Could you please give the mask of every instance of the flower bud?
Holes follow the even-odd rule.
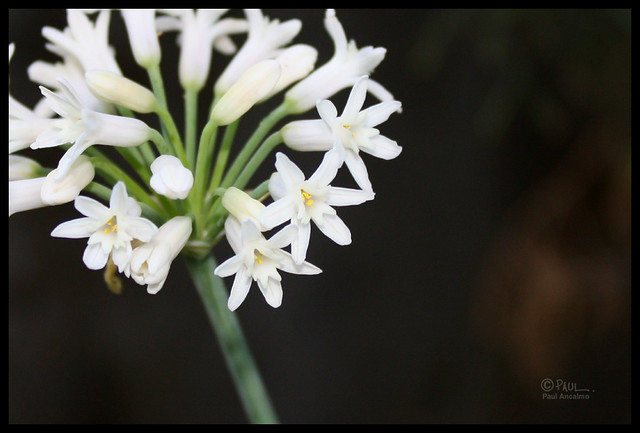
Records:
[[[297,44],[283,50],[275,59],[281,64],[282,70],[279,80],[267,97],[272,96],[295,82],[307,76],[314,68],[317,57],[317,50],[311,46],[303,44]]]
[[[43,207],[48,205],[42,201],[40,192],[45,179],[43,176],[38,178],[9,181],[9,187],[8,191],[9,199],[9,216],[15,213]]]
[[[80,193],[93,179],[95,175],[95,171],[93,166],[88,157],[80,155],[73,163],[67,173],[60,179],[58,175],[59,169],[52,170],[46,177],[41,189],[41,198],[44,203],[48,205],[57,205],[73,201]]]
[[[127,78],[109,71],[93,70],[86,73],[85,76],[88,86],[95,96],[104,101],[120,105],[139,113],[147,113],[154,112],[157,106],[156,100],[154,95],[150,90]]]
[[[156,192],[165,196],[171,199],[185,199],[188,195],[193,185],[194,181],[193,175],[191,171],[183,166],[179,159],[170,155],[162,155],[154,160],[150,167],[153,174],[150,180],[150,185]]]
[[[161,52],[155,25],[155,9],[122,9],[121,12],[128,34],[131,47],[136,63],[144,68],[148,68],[160,64]]]
[[[234,187],[230,187],[225,192],[222,198],[222,205],[230,214],[240,222],[242,222],[248,219],[254,222],[258,228],[262,227],[260,220],[261,211],[265,208],[264,204],[248,195],[246,192]]]
[[[212,121],[219,125],[227,125],[235,121],[249,110],[253,105],[262,100],[270,93],[279,80],[281,73],[281,67],[278,61],[272,59],[268,59],[259,62],[248,69],[231,87],[221,98],[216,104],[212,112],[211,117]]]
[[[34,178],[39,176],[42,168],[38,162],[30,158],[19,155],[9,154],[9,181]]]

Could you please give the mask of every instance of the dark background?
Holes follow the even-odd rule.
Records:
[[[360,46],[386,46],[387,56],[372,76],[402,101],[404,110],[380,126],[381,133],[403,145],[402,155],[389,162],[364,155],[376,193],[375,201],[338,211],[353,232],[353,244],[342,248],[316,233],[311,242],[308,259],[325,271],[317,277],[284,276],[284,304],[276,310],[267,305],[255,286],[237,313],[282,423],[629,423],[631,419],[631,10],[493,10],[349,9],[336,12],[348,36]],[[120,296],[107,291],[99,271],[89,271],[81,262],[85,241],[50,238],[53,227],[79,215],[70,204],[13,215],[9,220],[8,327],[8,422],[13,423],[245,423],[246,419],[201,304],[182,262],[177,260],[162,291],[154,297],[128,279]],[[58,60],[44,48],[41,26],[66,27],[64,10],[9,10],[9,41],[17,45],[10,69],[12,95],[31,107],[40,97],[37,86],[28,80],[25,69],[36,59]],[[323,27],[323,9],[289,10],[265,10],[265,15],[282,20],[298,17],[304,24],[297,41],[317,46],[320,66],[333,54],[331,41]],[[110,40],[124,73],[144,84],[146,75],[132,62],[121,17],[114,12]],[[163,69],[175,116],[182,118],[181,93],[176,80],[176,47],[171,34],[163,44]],[[582,400],[545,400],[540,385],[545,377],[586,391]],[[310,174],[319,154],[294,154],[281,147]],[[41,160],[53,165],[59,154],[40,150]],[[226,59],[216,55],[212,74],[219,72]],[[215,249],[222,261],[229,252],[225,244]],[[346,94],[332,98],[340,111]]]

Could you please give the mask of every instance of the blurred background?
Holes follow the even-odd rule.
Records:
[[[392,115],[379,131],[403,147],[402,155],[388,162],[364,155],[376,195],[374,201],[338,212],[353,232],[353,244],[341,248],[319,234],[312,239],[308,258],[324,271],[319,277],[284,276],[284,304],[276,310],[267,305],[255,286],[237,313],[282,423],[414,424],[443,423],[631,423],[631,10],[338,9],[337,16],[357,46],[384,46],[388,54],[372,75],[403,103],[403,113]],[[50,238],[53,227],[79,215],[70,204],[12,215],[9,220],[8,347],[8,418],[10,423],[242,423],[247,421],[197,294],[181,261],[175,262],[163,290],[153,297],[129,279],[118,296],[106,289],[101,272],[87,270],[80,259],[87,241]],[[36,84],[29,81],[25,70],[35,59],[58,60],[43,47],[42,26],[66,27],[65,10],[9,9],[9,41],[17,45],[10,67],[10,93],[30,107],[41,97]],[[332,57],[332,43],[323,26],[323,9],[266,9],[264,14],[282,21],[298,17],[304,24],[297,40],[319,48],[318,66]],[[146,84],[144,72],[133,63],[121,17],[114,12],[110,39],[124,74]],[[173,35],[167,35],[162,45],[165,82],[178,119],[182,117],[181,94],[177,81],[177,49]],[[281,147],[310,175],[318,161],[319,154],[295,154]],[[41,151],[40,161],[54,165],[59,153]],[[216,54],[212,73],[217,76],[227,59]],[[347,93],[332,98],[341,112]],[[216,249],[221,261],[228,256],[226,244]],[[555,386],[545,397],[547,378]]]

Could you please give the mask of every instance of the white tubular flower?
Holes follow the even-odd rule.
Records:
[[[42,34],[50,43],[45,46],[52,52],[64,58],[68,55],[74,57],[82,66],[85,71],[96,69],[107,70],[120,74],[120,69],[115,59],[113,48],[108,44],[108,36],[110,20],[110,10],[101,10],[94,24],[83,11],[68,9],[67,14],[68,26],[63,31],[47,26],[43,27]]]
[[[35,110],[31,110],[9,95],[9,153],[13,153],[30,147],[41,133],[51,127],[52,119],[39,115]]]
[[[249,27],[246,41],[229,63],[216,82],[214,88],[215,96],[219,97],[229,90],[242,74],[253,65],[262,60],[275,57],[280,48],[290,43],[299,32],[302,25],[300,20],[294,19],[282,23],[278,20],[271,20],[263,15],[259,9],[250,9],[245,11]]]
[[[283,153],[276,153],[276,172],[272,176],[269,183],[269,189],[274,201],[261,213],[261,222],[266,229],[271,229],[287,221],[297,228],[297,236],[291,245],[291,252],[295,263],[302,263],[305,259],[311,232],[311,221],[313,221],[323,234],[339,245],[347,245],[351,243],[351,232],[338,216],[332,206],[342,206],[357,205],[374,198],[374,192],[329,186],[343,162],[338,150],[331,150],[325,154],[322,162],[314,174],[307,181],[302,171]]]
[[[228,125],[236,120],[248,111],[251,107],[265,98],[273,89],[278,82],[281,74],[281,67],[278,61],[271,59],[266,59],[255,64],[245,71],[242,75],[214,106],[211,115],[211,120],[220,125]]]
[[[8,191],[9,201],[9,217],[15,213],[49,206],[41,200],[41,189],[45,179],[44,177],[38,177],[38,178],[14,180],[9,181],[9,187]]]
[[[138,146],[150,139],[152,131],[145,123],[137,119],[102,113],[83,107],[74,91],[65,81],[61,79],[61,94],[57,94],[41,86],[41,91],[54,111],[59,114],[61,118],[53,120],[50,127],[41,133],[30,147],[35,149],[58,146],[68,143],[74,143],[61,158],[58,165],[60,178],[65,175],[76,158],[89,147],[95,144],[126,147]]]
[[[341,116],[337,115],[336,107],[328,100],[318,101],[317,109],[325,125],[320,124],[317,120],[305,120],[292,122],[283,128],[283,140],[288,147],[297,150],[330,150],[336,141],[341,150],[347,166],[357,183],[363,189],[371,191],[372,187],[364,162],[359,154],[361,150],[375,157],[387,160],[393,159],[401,153],[402,149],[396,142],[380,134],[376,126],[386,121],[392,113],[399,111],[402,104],[398,101],[384,101],[361,111],[367,94],[368,76],[362,76],[353,87]]]
[[[150,240],[133,249],[129,263],[124,270],[124,274],[140,285],[147,285],[147,293],[156,294],[163,286],[166,280],[172,263],[182,250],[191,235],[192,229],[192,223],[190,217],[177,216],[161,225]]]
[[[247,27],[245,21],[231,18],[220,20],[221,17],[228,9],[203,9],[195,10],[188,9],[184,10],[161,10],[165,13],[173,15],[172,17],[159,17],[156,21],[156,26],[159,31],[166,31],[177,30],[181,31],[178,39],[181,49],[179,63],[179,79],[184,89],[200,90],[204,85],[209,75],[212,53],[214,47],[224,53],[229,54],[235,51],[235,46],[228,35],[245,31]]]
[[[260,216],[265,207],[263,203],[253,198],[243,191],[235,187],[229,187],[222,196],[221,202],[224,208],[228,211],[231,216],[240,222],[247,220],[251,221],[262,231],[266,230],[262,226],[260,220]]]
[[[149,68],[158,65],[161,59],[161,51],[155,24],[155,9],[122,9],[121,14],[125,23],[131,47],[136,63],[144,68]]]
[[[117,104],[139,113],[150,113],[155,111],[157,107],[157,102],[152,91],[141,85],[131,80],[113,72],[93,70],[86,73],[85,78],[88,86],[95,96],[102,100],[113,104]]]
[[[228,302],[228,308],[232,311],[238,308],[247,296],[253,280],[255,280],[267,303],[274,308],[281,306],[283,295],[279,270],[290,273],[308,275],[318,274],[322,270],[307,262],[296,264],[289,253],[281,249],[290,244],[296,234],[295,227],[289,226],[280,231],[267,240],[256,225],[248,219],[241,223],[236,219],[230,216],[225,223],[228,241],[236,254],[219,265],[214,272],[217,276],[224,278],[235,274]]]
[[[279,92],[293,83],[307,76],[314,68],[317,57],[317,50],[309,45],[301,44],[296,44],[281,51],[275,58],[281,65],[282,71],[279,79],[276,85],[265,99],[270,97]]]
[[[289,105],[292,113],[302,113],[314,107],[317,100],[328,98],[342,89],[352,86],[361,75],[369,75],[384,58],[387,50],[381,47],[376,48],[369,46],[358,49],[354,41],[348,42],[343,27],[337,18],[333,9],[328,9],[325,16],[325,27],[334,42],[334,55],[327,63],[314,71],[310,75],[290,89],[285,95],[285,99]],[[375,83],[369,89],[378,99],[383,100],[393,99],[392,95],[379,84]]]
[[[152,174],[150,181],[150,186],[158,193],[172,199],[185,199],[188,195],[194,183],[194,178],[192,172],[182,165],[181,161],[173,155],[161,155],[154,160],[150,167]]]
[[[19,155],[15,155],[9,154],[9,181],[35,178],[39,176],[41,172],[41,165],[36,161],[30,158]]]
[[[95,171],[93,166],[88,157],[80,155],[72,164],[67,174],[60,178],[58,175],[58,169],[52,170],[47,176],[41,190],[41,197],[43,202],[49,205],[57,205],[73,201],[80,193],[93,179],[95,175]]]
[[[113,188],[108,208],[92,198],[79,195],[74,202],[75,207],[84,217],[65,222],[59,225],[52,231],[51,236],[66,238],[83,238],[88,237],[87,247],[83,255],[83,261],[89,269],[96,270],[104,268],[110,255],[121,273],[131,258],[133,239],[146,243],[151,239],[157,228],[152,222],[141,216],[141,207],[134,199],[128,196],[124,183],[120,181]]]

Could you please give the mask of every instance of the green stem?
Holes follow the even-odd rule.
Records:
[[[251,158],[233,184],[236,188],[243,189],[256,171],[265,159],[278,144],[282,143],[282,135],[280,131],[274,133],[265,140]]]
[[[217,156],[212,177],[208,191],[208,197],[219,186],[229,155],[230,149],[238,127],[239,119],[226,127],[225,132],[221,146]]]
[[[189,196],[190,205],[194,212],[196,231],[196,238],[200,238],[204,230],[202,214],[201,215],[205,200],[206,185],[206,180],[210,170],[211,160],[215,146],[215,137],[217,130],[217,125],[212,122],[208,122],[203,129],[199,143],[196,161],[194,177],[194,184]]]
[[[232,185],[257,147],[269,132],[275,125],[279,121],[289,113],[289,107],[284,103],[277,107],[266,117],[261,121],[257,129],[249,139],[237,157],[222,181],[221,186],[226,188]]]
[[[212,327],[216,335],[245,411],[251,423],[262,424],[270,424],[279,423],[256,364],[253,358],[236,315],[227,306],[228,293],[224,281],[213,274],[217,264],[214,258],[210,255],[203,260],[187,257],[185,259],[188,269],[202,301]]]
[[[188,166],[187,167],[191,169],[195,168],[196,139],[197,122],[198,108],[198,91],[191,89],[185,89],[184,97],[185,101],[185,146]]]

